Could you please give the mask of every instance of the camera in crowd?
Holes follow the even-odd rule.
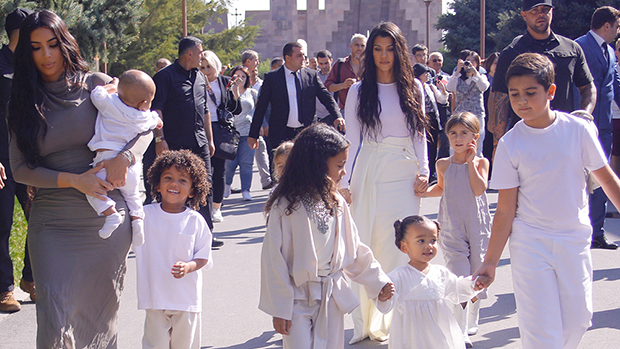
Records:
[[[464,67],[462,68],[461,69],[461,75],[460,77],[464,80],[466,80],[468,78],[467,74],[472,70],[470,69],[475,69],[472,65],[470,61],[464,61],[464,64],[463,62]]]

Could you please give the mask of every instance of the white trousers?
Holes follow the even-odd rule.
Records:
[[[144,335],[142,341],[142,349],[200,349],[201,335],[201,313],[169,310],[147,309],[146,313]]]
[[[309,307],[309,301],[298,300],[294,300],[293,313],[289,335],[283,335],[283,348],[288,349],[339,349],[344,348],[344,315],[337,306],[335,302],[329,302],[327,306],[327,310],[329,326],[326,340],[327,342],[327,348],[322,348],[316,347],[314,341],[314,325],[316,322],[319,314],[321,303],[320,301]]]
[[[510,249],[512,274],[517,310],[517,316],[523,349],[569,349],[576,348],[591,323],[592,313],[592,267],[590,245],[587,241],[568,241],[555,238],[540,239],[513,233],[510,239]]]
[[[141,196],[140,198],[139,186],[140,176],[142,171],[141,167],[136,164],[128,168],[127,178],[124,186],[118,189],[125,200],[130,216],[140,218],[144,218],[143,206]],[[99,216],[104,211],[110,207],[114,207],[116,204],[112,199],[105,195],[106,200],[101,200],[91,196],[86,195],[88,201]],[[104,151],[102,152],[98,152],[93,161],[93,165],[110,157],[108,155],[109,151]],[[103,169],[97,172],[95,175],[105,181],[107,173],[104,167]],[[116,152],[112,152],[111,153],[116,154]]]

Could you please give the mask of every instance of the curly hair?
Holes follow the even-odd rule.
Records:
[[[396,220],[393,225],[395,230],[395,243],[398,249],[401,250],[401,244],[404,240],[406,236],[408,228],[413,224],[420,226],[427,224],[431,226],[434,224],[437,230],[437,235],[441,231],[441,227],[439,223],[424,216],[413,215],[415,216],[409,216],[401,220]]]
[[[164,151],[162,155],[157,158],[154,163],[149,169],[147,175],[147,179],[152,189],[152,195],[158,203],[162,201],[162,196],[158,189],[160,182],[162,173],[173,166],[179,171],[183,171],[187,173],[192,181],[192,192],[193,196],[186,199],[185,205],[196,210],[207,203],[207,196],[210,190],[210,186],[205,164],[203,160],[189,150],[184,149],[176,151]]]
[[[65,81],[70,88],[81,84],[85,73],[89,71],[89,65],[82,59],[76,39],[70,34],[64,21],[57,15],[51,11],[43,10],[30,15],[23,21],[20,31],[18,44],[15,49],[14,64],[14,75],[8,108],[7,119],[9,129],[16,137],[18,149],[22,152],[28,165],[32,167],[40,164],[40,158],[38,140],[46,135],[47,127],[47,122],[43,112],[44,89],[42,80],[34,62],[31,42],[31,33],[37,29],[42,28],[50,29],[58,40],[60,51],[64,61],[65,69]]]
[[[417,133],[422,135],[428,127],[428,121],[421,107],[422,95],[415,81],[413,69],[409,57],[406,41],[400,29],[392,22],[382,22],[373,29],[368,40],[364,55],[364,67],[361,84],[359,88],[359,103],[357,107],[357,116],[362,127],[362,133],[375,139],[381,128],[381,120],[379,116],[381,112],[381,102],[378,97],[377,68],[373,58],[374,43],[377,37],[388,37],[392,39],[394,50],[393,72],[399,97],[399,104],[405,116],[407,127],[411,134]]]
[[[285,198],[289,203],[285,210],[285,214],[290,215],[297,207],[303,197],[308,196],[316,201],[322,200],[333,217],[338,207],[338,201],[336,196],[337,184],[328,174],[328,159],[336,156],[349,148],[350,142],[342,135],[332,127],[321,123],[317,123],[305,129],[295,138],[293,147],[289,155],[277,186],[265,206],[265,214],[269,213],[273,205],[281,198]]]

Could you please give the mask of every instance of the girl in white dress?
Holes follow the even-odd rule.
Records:
[[[385,301],[394,293],[393,286],[368,247],[360,241],[347,204],[337,190],[339,183],[345,173],[344,166],[348,158],[349,142],[332,127],[318,123],[307,128],[297,136],[281,177],[266,205],[265,210],[268,214],[267,231],[264,238],[261,260],[261,291],[259,308],[273,317],[274,330],[283,335],[283,348],[310,349],[335,349],[344,347],[344,314],[351,311],[360,304],[350,288],[350,280],[364,285],[367,294]]]
[[[420,348],[465,348],[465,344],[458,324],[451,310],[453,305],[468,301],[482,289],[482,284],[467,277],[458,277],[442,266],[430,264],[430,261],[437,255],[437,242],[440,229],[440,224],[422,216],[410,216],[394,223],[397,247],[410,258],[409,263],[394,270],[388,275],[394,284],[396,291],[393,297],[386,301],[376,300],[375,304],[378,310],[385,314],[394,309],[389,338],[389,348],[407,349]]]

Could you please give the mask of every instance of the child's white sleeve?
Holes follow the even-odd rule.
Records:
[[[491,178],[490,188],[497,189],[509,189],[516,188],[520,186],[519,176],[516,164],[512,162],[507,148],[503,138],[499,142],[496,151],[495,157],[493,163],[493,170]]]
[[[602,148],[601,144],[596,135],[594,128],[588,127],[584,127],[582,139],[582,160],[585,168],[591,171],[597,170],[603,167],[607,164],[607,158]]]
[[[110,94],[107,92],[103,86],[97,86],[90,92],[90,97],[92,104],[97,108],[99,112],[104,112],[109,106],[113,105],[113,101]]]
[[[395,293],[391,298],[384,302],[379,301],[377,297],[372,299],[375,306],[381,313],[386,314],[390,312],[394,308],[398,301],[399,295],[399,290],[402,289],[398,279],[395,278],[394,271],[387,275],[389,276],[393,283],[395,288]]]
[[[261,289],[260,294],[259,309],[272,316],[288,320],[292,320],[294,297],[294,289],[289,272],[287,261],[282,252],[282,247],[284,243],[284,234],[291,234],[291,231],[284,231],[282,222],[285,217],[281,208],[274,204],[269,214],[267,229],[264,237],[261,255]]]
[[[470,300],[483,290],[478,291],[474,290],[475,281],[471,279],[471,276],[462,277],[458,277],[446,269],[444,271],[445,275],[445,281],[446,279],[445,301],[453,304],[457,304],[466,302]]]
[[[209,261],[202,269],[207,270],[211,269],[213,267],[212,252],[211,248],[212,242],[212,235],[210,230],[206,222],[203,217],[199,214],[197,214],[196,224],[195,231],[196,231],[195,236],[193,259],[204,259]]]

